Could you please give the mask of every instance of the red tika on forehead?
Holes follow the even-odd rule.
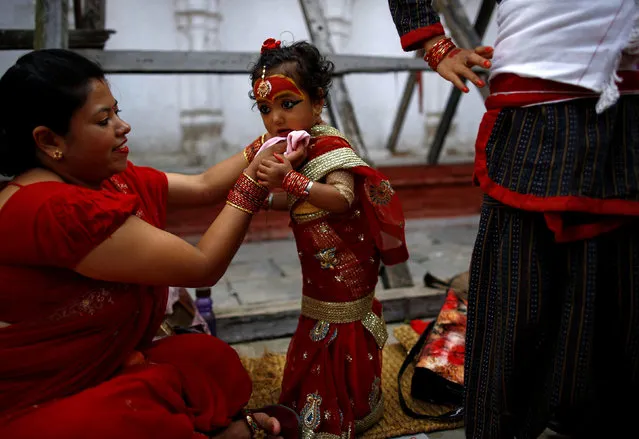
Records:
[[[277,74],[269,76],[264,79],[260,78],[255,82],[253,91],[257,100],[263,100],[272,102],[279,96],[285,93],[290,93],[304,100],[304,94],[298,87],[293,79],[281,74]]]

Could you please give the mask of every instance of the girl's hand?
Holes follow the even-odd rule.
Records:
[[[483,87],[487,84],[475,73],[471,69],[474,65],[486,69],[492,65],[490,61],[493,55],[493,48],[489,46],[480,46],[472,50],[460,48],[455,48],[446,55],[437,66],[437,73],[452,83],[463,92],[467,93],[469,90],[463,82],[462,78],[466,78],[472,82],[478,87]]]
[[[287,173],[294,168],[288,158],[276,153],[274,156],[275,160],[271,159],[262,160],[257,170],[257,176],[260,183],[266,186],[271,190],[277,188],[281,188],[283,180]]]
[[[293,169],[297,169],[306,159],[307,155],[307,147],[301,146],[294,151],[285,156],[290,162],[293,168]]]
[[[266,159],[273,158],[273,153],[283,153],[286,149],[286,141],[281,141],[259,153],[252,161],[249,165],[246,170],[247,174],[252,177],[255,177],[258,167],[261,162]]]

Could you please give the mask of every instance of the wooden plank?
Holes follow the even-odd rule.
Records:
[[[251,64],[257,60],[259,54],[255,52],[197,51],[171,51],[99,50],[79,50],[78,52],[100,63],[107,73],[130,74],[200,74],[205,73],[228,74],[244,74],[249,73]],[[424,61],[411,58],[369,56],[332,54],[327,57],[335,63],[335,75],[341,75],[355,73],[367,74],[412,71],[428,71],[429,69]]]
[[[495,6],[495,0],[483,0],[473,26],[471,26],[461,4],[458,0],[436,0],[435,7],[443,13],[451,30],[451,34],[457,43],[463,47],[472,48],[479,46],[486,31]],[[452,121],[461,98],[461,91],[454,86],[450,86],[450,93],[435,136],[427,155],[427,163],[434,165],[438,163]],[[486,99],[489,93],[489,87],[478,88],[472,86]],[[478,72],[479,76],[487,83],[488,75],[484,72]]]
[[[217,335],[221,339],[228,343],[235,343],[266,339],[278,338],[290,336],[294,333],[300,313],[300,300],[271,304],[260,304],[215,310]],[[387,323],[391,323],[420,318],[433,318],[438,314],[445,298],[445,291],[424,287],[414,287],[412,288],[378,289],[376,295],[384,307],[384,317]]]
[[[411,72],[406,79],[404,90],[397,111],[390,135],[387,142],[386,149],[393,153],[395,152],[401,130],[403,126],[406,114],[412,98],[417,81],[417,74]],[[426,64],[422,59],[423,57],[423,50],[415,51],[415,58],[421,60]]]
[[[36,0],[35,27],[33,46],[36,49],[53,48],[68,48],[68,4],[67,0]]]
[[[334,78],[330,94],[329,104],[332,109],[333,121],[337,128],[341,130],[349,140],[355,150],[365,159],[368,155],[347,87],[343,78]],[[299,1],[312,41],[324,55],[330,55],[335,53],[330,37],[329,26],[322,7],[318,0],[301,0]]]
[[[82,22],[83,28],[97,30],[101,30],[105,29],[105,21],[106,17],[105,15],[106,9],[105,0],[83,0],[84,6]]]
[[[70,29],[68,35],[68,47],[72,49],[102,49],[111,34],[116,32],[111,30]],[[0,31],[0,50],[30,50],[34,48],[34,30],[28,29],[6,29]]]

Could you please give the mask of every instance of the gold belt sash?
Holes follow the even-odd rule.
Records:
[[[383,347],[388,337],[386,326],[384,319],[372,312],[372,308],[374,297],[374,292],[368,295],[354,301],[344,302],[334,302],[322,301],[303,295],[302,297],[301,314],[306,317],[316,320],[331,323],[348,323],[356,321],[362,321],[363,326],[373,335],[379,347]]]
[[[305,295],[302,296],[301,314],[311,319],[326,321],[330,323],[347,323],[361,320],[371,311],[374,297],[374,292],[368,295],[354,301],[344,302],[331,302],[318,300]]]

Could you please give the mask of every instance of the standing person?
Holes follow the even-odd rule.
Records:
[[[249,400],[252,384],[235,351],[221,340],[202,334],[179,335],[152,342],[165,315],[168,285],[199,287],[213,285],[222,276],[245,235],[252,217],[269,192],[256,182],[257,163],[249,165],[242,152],[199,175],[168,174],[128,162],[127,135],[132,128],[122,119],[101,67],[73,52],[53,49],[34,51],[19,58],[0,79],[0,174],[13,178],[0,193],[0,437],[15,439],[47,438],[54,439],[173,439],[275,437],[297,437],[297,415],[282,407],[271,407],[258,414],[243,410]],[[226,205],[195,247],[164,230],[167,209],[179,205],[212,205],[228,195]],[[290,160],[303,159],[304,149],[289,156]],[[263,152],[261,158],[273,154],[273,149]]]
[[[404,219],[399,201],[388,180],[361,160],[341,133],[321,121],[321,112],[330,87],[333,65],[322,56],[316,47],[306,42],[299,42],[286,46],[270,38],[264,43],[261,54],[251,74],[253,94],[267,133],[253,144],[260,148],[266,138],[288,137],[296,139],[310,138],[307,159],[296,171],[287,156],[276,155],[270,159],[262,159],[256,176],[271,188],[282,188],[283,192],[274,193],[270,203],[271,209],[290,210],[291,223],[301,264],[303,281],[301,315],[287,353],[280,402],[295,409],[302,419],[302,438],[340,438],[352,437],[376,424],[384,413],[381,389],[382,349],[388,336],[380,302],[374,298],[380,263],[393,264],[405,261],[408,256],[404,238]]]
[[[467,93],[463,77],[480,87],[484,85],[469,67],[476,66],[490,67],[490,93],[476,143],[475,179],[485,193],[478,234],[471,263],[465,371],[466,400],[465,405],[466,436],[470,438],[536,438],[550,422],[579,437],[602,436],[613,437],[637,409],[637,403],[615,404],[639,391],[639,199],[639,95],[637,5],[633,0],[539,2],[526,0],[501,1],[497,9],[498,32],[493,55],[491,48],[459,49],[447,38],[430,1],[389,0],[390,9],[405,51],[424,47],[427,61],[433,69]]]

